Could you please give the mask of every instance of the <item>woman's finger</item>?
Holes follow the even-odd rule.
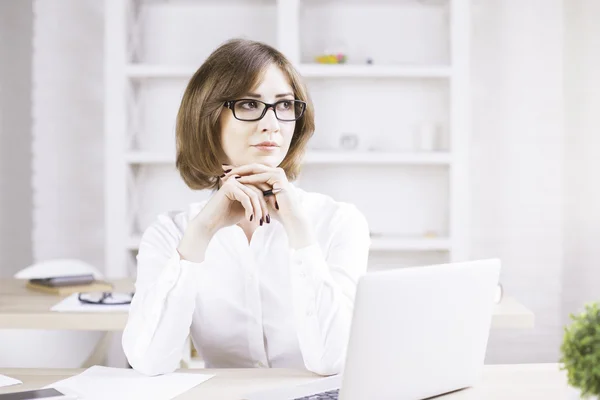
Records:
[[[271,190],[272,192],[273,188],[271,186],[265,183],[259,183],[254,185],[259,188],[263,193],[263,198],[265,199],[266,203],[270,205],[270,210],[277,210],[278,208],[275,195],[264,195],[264,192]]]
[[[264,191],[276,189],[276,188],[281,189],[283,181],[280,173],[276,171],[274,172],[260,173],[255,175],[251,175],[241,176],[238,180],[239,182],[244,184],[253,185],[259,187]],[[279,210],[279,208],[276,197],[272,195],[266,195],[265,197],[267,201],[275,210]]]
[[[254,212],[253,218],[262,225],[260,221],[264,221],[264,217],[262,204],[261,204],[259,195],[249,187],[238,182],[235,178],[232,182],[244,192],[250,199]],[[262,198],[262,192],[261,195]]]
[[[231,169],[227,174],[244,175],[249,175],[263,173],[273,171],[277,169],[275,168],[269,167],[263,164],[253,163],[239,166],[235,166],[225,165],[222,166],[224,171]]]
[[[246,184],[256,184],[261,182],[267,184],[273,188],[282,188],[288,185],[288,181],[284,170],[277,168],[266,172],[258,173],[250,175],[242,175],[239,179],[240,182]]]
[[[281,168],[274,168],[259,164],[247,164],[249,165],[235,166],[223,165],[224,171],[229,171],[225,173],[226,179],[233,175],[238,176],[238,181],[243,184],[256,186],[264,192],[268,190],[283,189],[288,185],[287,177],[285,171]],[[279,205],[276,196],[268,195],[264,195],[266,202],[271,206],[270,210],[276,210],[274,214],[279,210]]]
[[[265,183],[272,185],[272,182],[279,178],[274,174],[269,172],[261,173],[251,175],[244,175],[238,180],[242,183],[248,184]]]
[[[234,183],[235,179],[233,179],[232,182],[227,183],[223,186],[226,188],[226,196],[232,201],[238,201],[242,205],[245,210],[246,217],[249,221],[253,221],[254,208],[250,198],[245,191],[240,188],[238,184]]]
[[[276,202],[276,197],[273,195],[265,195],[264,192],[271,191],[274,189],[271,186],[266,183],[262,182],[259,182],[248,186],[253,186],[261,190],[261,196],[270,207],[267,208],[268,212],[271,218],[271,214],[272,210],[276,210],[277,209]],[[239,181],[241,178],[237,180]]]
[[[264,222],[269,223],[270,223],[270,218],[269,209],[267,205],[267,203],[263,194],[262,195],[262,190],[255,186],[251,185],[244,185],[256,194],[261,204],[262,211],[264,218]],[[263,224],[263,220],[259,221],[259,222],[262,227]]]

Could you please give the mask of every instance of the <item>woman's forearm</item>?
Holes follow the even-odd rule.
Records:
[[[195,307],[197,292],[197,283],[205,269],[203,265],[189,263],[180,259],[179,255],[175,253],[165,264],[148,254],[140,257],[139,265],[141,269],[153,269],[161,262],[161,272],[152,278],[144,277],[136,281],[136,293],[132,302],[122,340],[123,349],[132,367],[142,373],[149,375],[156,375],[174,371],[179,365],[186,338],[189,333]]]
[[[205,257],[205,253],[210,241],[214,235],[206,226],[206,225],[198,221],[192,220],[186,230],[177,248],[177,250],[182,258],[187,261],[198,263],[204,262]]]

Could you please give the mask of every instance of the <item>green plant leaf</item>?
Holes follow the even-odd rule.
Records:
[[[561,356],[560,361],[562,364],[561,369],[567,371],[567,376],[569,385],[580,389],[582,397],[596,396],[600,396],[600,303],[596,303],[585,304],[585,310],[578,314],[569,314],[572,322],[569,326],[564,326],[563,340],[561,346]]]

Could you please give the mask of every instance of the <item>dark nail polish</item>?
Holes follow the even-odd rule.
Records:
[[[276,209],[279,210],[279,207],[277,202],[276,200],[275,205]]]
[[[260,226],[264,225],[263,224],[263,218],[261,218],[260,221]]]
[[[235,176],[235,179],[239,179],[242,177],[240,176]]]
[[[225,173],[226,174],[232,171],[232,169],[228,169],[224,171]]]
[[[219,177],[222,178],[223,178],[227,175],[225,174],[224,174]]]
[[[253,219],[253,214],[251,215],[249,220],[252,221]]]
[[[269,223],[270,223],[270,215],[267,215],[266,218],[266,222]]]

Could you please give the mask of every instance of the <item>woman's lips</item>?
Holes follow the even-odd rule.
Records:
[[[264,145],[255,145],[257,146],[252,146],[260,150],[265,151],[274,151],[280,148],[278,147],[280,146]]]

